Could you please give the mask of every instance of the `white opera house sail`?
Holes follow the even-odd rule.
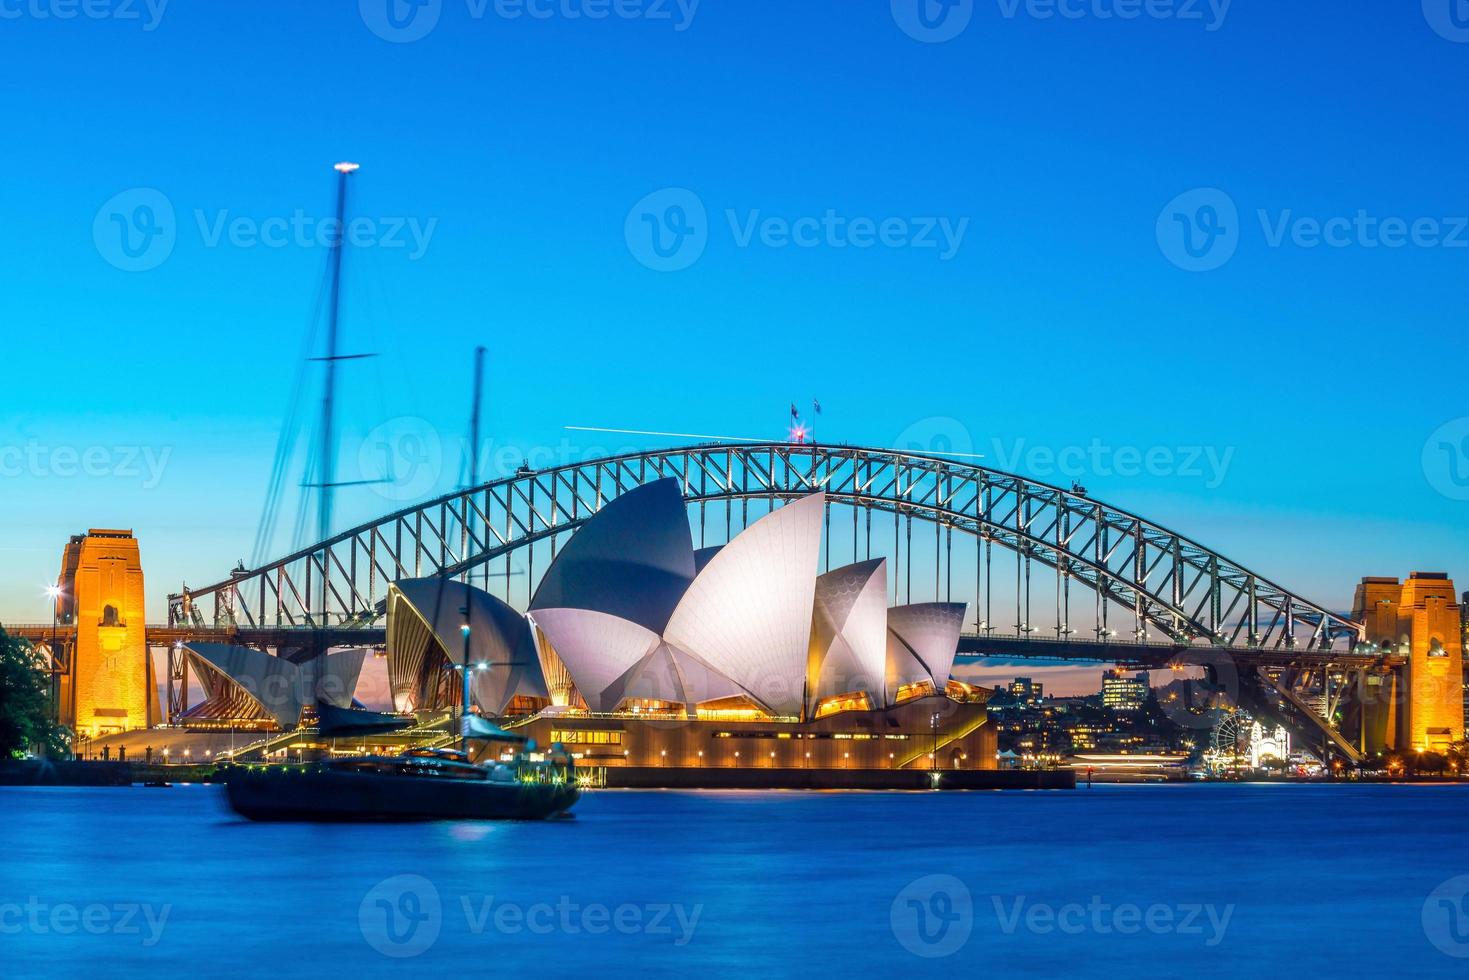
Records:
[[[825,494],[815,493],[793,500],[759,519],[726,544],[695,550],[677,479],[667,478],[628,491],[586,522],[553,562],[528,611],[549,696],[556,708],[598,713],[672,711],[687,717],[731,717],[740,713],[790,719],[812,718],[835,711],[880,709],[921,693],[943,693],[953,661],[965,605],[944,603],[910,606],[888,611],[887,561],[873,559],[818,574]]]
[[[387,636],[389,687],[396,711],[433,710],[458,704],[462,697],[462,679],[454,667],[468,664],[472,671],[472,697],[484,713],[503,715],[516,699],[544,700],[548,695],[530,630],[523,616],[510,606],[486,592],[463,583],[443,578],[402,579],[390,588],[387,604]]]
[[[875,559],[834,569],[817,578],[807,673],[811,680],[807,713],[818,716],[835,709],[870,709],[883,706],[887,647],[887,560]]]
[[[528,615],[539,633],[545,673],[569,675],[581,705],[592,711],[611,712],[630,700],[649,707],[678,706],[690,715],[709,702],[739,702],[777,716],[799,716],[802,712],[824,495],[814,493],[764,516],[722,548],[702,549],[699,574],[687,517],[676,479],[665,479],[629,491],[590,520],[553,563]],[[680,573],[688,575],[675,596],[670,590],[640,595],[641,583],[671,584]],[[594,562],[599,575],[585,573]]]
[[[929,693],[944,693],[955,657],[967,606],[962,603],[931,602],[898,606],[887,611],[887,653],[886,704],[894,704],[906,698]]]

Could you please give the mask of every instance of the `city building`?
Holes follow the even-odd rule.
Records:
[[[1151,696],[1146,673],[1134,674],[1115,672],[1123,684],[1114,686],[1113,703],[1105,705],[1103,692],[1082,696],[1047,697],[1033,704],[1022,698],[1036,686],[1023,677],[997,688],[986,708],[996,729],[998,748],[1021,768],[1053,766],[1072,756],[1104,754],[1133,755],[1190,753],[1195,747],[1191,735],[1158,713],[1147,711]]]
[[[1020,702],[1032,705],[1038,704],[1044,697],[1044,683],[1034,681],[1029,677],[1017,677],[1009,684],[1008,691],[1011,696]]]
[[[1289,734],[1283,726],[1278,725],[1272,730],[1267,730],[1257,719],[1251,726],[1249,733],[1249,761],[1252,768],[1260,768],[1268,759],[1283,763],[1290,760],[1291,746]]]
[[[1113,711],[1122,712],[1132,712],[1141,711],[1147,704],[1150,694],[1150,685],[1148,672],[1127,673],[1120,670],[1110,669],[1103,672],[1101,693],[1103,706]]]

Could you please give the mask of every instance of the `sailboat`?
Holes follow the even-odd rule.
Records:
[[[534,743],[466,712],[461,719],[463,738],[519,746],[507,759],[486,764],[473,764],[467,751],[442,748],[416,748],[397,756],[367,755],[328,760],[299,767],[234,767],[226,775],[226,795],[233,810],[249,819],[268,821],[391,822],[476,819],[548,819],[566,814],[580,797],[572,757],[558,747],[545,754],[536,753]],[[345,716],[370,713],[337,708],[319,721],[322,732],[333,735],[360,735],[392,730],[381,726],[363,727],[360,721]]]
[[[470,672],[465,664],[461,708],[459,749],[420,747],[395,756],[369,755],[327,759],[294,767],[230,766],[224,773],[228,804],[243,817],[256,820],[353,821],[412,821],[450,819],[545,819],[566,814],[580,796],[573,758],[557,744],[548,752],[537,752],[535,743],[470,713]],[[330,536],[335,448],[333,440],[336,362],[346,358],[337,351],[343,242],[339,236],[331,260],[331,289],[322,405],[318,529],[323,542]],[[401,716],[343,708],[319,701],[315,707],[317,731],[324,737],[363,736],[399,730],[412,723]],[[360,168],[354,163],[337,163],[337,228],[344,228],[348,178]],[[507,752],[486,754],[494,760],[478,765],[470,759],[470,740],[503,745]]]

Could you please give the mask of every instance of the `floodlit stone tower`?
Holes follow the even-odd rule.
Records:
[[[1391,699],[1395,716],[1389,729],[1402,734],[1396,745],[1408,749],[1441,750],[1464,737],[1463,628],[1452,580],[1444,573],[1413,572],[1405,583],[1395,578],[1365,577],[1356,589],[1353,617],[1365,624],[1369,643],[1392,644],[1409,657],[1405,696]]]
[[[69,671],[62,686],[62,720],[80,735],[94,737],[148,726],[157,721],[156,695],[145,631],[144,581],[138,544],[131,531],[96,529],[71,537],[64,550],[57,607],[58,621],[77,627]]]

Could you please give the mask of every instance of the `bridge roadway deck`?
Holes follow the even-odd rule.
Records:
[[[209,627],[153,625],[146,626],[147,643],[151,647],[162,647],[184,642],[230,643],[255,647],[303,647],[323,645],[329,648],[344,647],[381,647],[385,645],[386,630],[381,627],[331,627],[324,629],[305,627]],[[75,634],[75,626],[59,625],[53,629],[52,624],[0,624],[6,632],[38,644],[45,644],[55,635],[59,642],[70,642]]]
[[[1108,663],[1143,669],[1163,669],[1174,663],[1209,663],[1224,655],[1239,665],[1279,667],[1316,667],[1331,666],[1349,669],[1402,666],[1407,662],[1405,657],[1361,654],[1350,651],[1279,647],[1217,647],[1169,642],[1100,641],[1075,638],[1029,637],[965,634],[960,639],[957,662],[970,662],[991,659],[1022,659]]]
[[[1141,669],[1163,669],[1176,662],[1211,662],[1223,654],[1239,665],[1281,667],[1313,667],[1332,666],[1344,669],[1404,666],[1405,657],[1358,654],[1344,650],[1273,648],[1219,647],[1162,642],[1101,641],[1075,638],[965,634],[960,639],[957,661],[962,663],[993,659],[1044,660],[1114,664]],[[150,646],[159,647],[185,642],[231,643],[255,647],[296,648],[381,647],[386,643],[386,630],[381,627],[333,627],[322,630],[304,627],[208,627],[148,625],[147,639]],[[36,643],[46,643],[54,633],[51,624],[6,624],[6,631]],[[76,630],[71,625],[56,626],[55,635],[63,642],[69,642]]]

